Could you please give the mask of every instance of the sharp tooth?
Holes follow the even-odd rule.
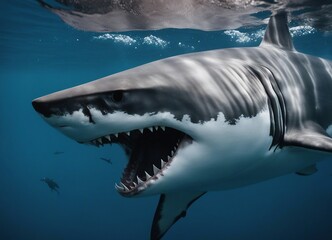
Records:
[[[165,127],[163,126],[161,126],[162,130],[165,131]]]
[[[124,188],[120,186],[116,183],[115,184],[115,188],[116,190],[120,190],[123,191],[124,189]]]
[[[137,183],[135,182],[133,182],[135,188],[137,185]]]
[[[174,146],[174,150],[175,152],[177,148],[175,147],[177,146]]]
[[[139,185],[140,184],[144,183],[144,181],[142,181],[137,175],[137,180]]]
[[[153,127],[149,127],[148,129],[152,132],[153,132]]]
[[[118,137],[118,133],[116,133],[114,134],[116,138]]]
[[[130,132],[129,131],[125,133],[128,134],[126,135],[130,136]]]
[[[168,161],[172,158],[170,156],[167,156],[167,161]]]
[[[109,136],[105,136],[106,139],[111,142],[111,137]]]
[[[120,183],[126,191],[129,191],[129,189],[126,185],[121,182]]]
[[[166,162],[162,160],[164,159],[161,159],[161,160],[161,168],[163,168],[165,166]]]
[[[174,155],[174,151],[172,149],[171,154],[172,157]]]
[[[100,138],[96,140],[101,144],[102,144],[102,139]]]
[[[160,170],[161,169],[158,169],[154,164],[153,167],[153,171],[155,176]]]
[[[146,176],[146,180],[147,180],[152,177],[145,171]]]
[[[143,129],[139,129],[140,132],[143,133]]]
[[[158,130],[158,126],[156,126],[154,127],[156,131]]]

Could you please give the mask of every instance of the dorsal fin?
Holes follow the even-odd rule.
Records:
[[[273,45],[286,50],[291,50],[291,51],[295,50],[293,44],[292,39],[287,23],[288,23],[287,18],[287,13],[285,12],[280,12],[275,15],[271,16],[262,42],[261,42],[260,46]]]

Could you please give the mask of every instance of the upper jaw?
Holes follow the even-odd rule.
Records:
[[[178,151],[193,141],[193,139],[188,135],[183,132],[170,127],[160,126],[151,126],[146,128],[142,128],[124,132],[109,134],[85,142],[99,147],[108,144],[120,144],[124,149],[128,158],[128,163],[123,172],[122,177],[119,184],[115,184],[116,190],[122,195],[126,197],[134,196],[145,192],[149,187],[158,183],[163,177],[166,169],[170,168],[173,160],[176,158]]]
[[[102,146],[105,144],[107,144],[118,143],[121,138],[133,136],[131,135],[139,133],[143,134],[143,133],[148,131],[152,132],[159,131],[165,131],[167,127],[163,126],[154,126],[152,127],[142,128],[131,130],[126,131],[122,132],[118,132],[109,134],[99,137],[96,138],[86,142],[83,143],[86,143],[91,144],[98,147]]]

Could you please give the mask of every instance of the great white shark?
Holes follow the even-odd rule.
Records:
[[[221,49],[172,57],[147,64],[78,86],[35,99],[32,103],[34,108],[50,125],[78,142],[100,146],[113,143],[122,145],[129,160],[120,181],[115,187],[120,194],[126,197],[143,196],[161,194],[152,225],[151,239],[160,239],[177,220],[186,215],[186,211],[192,203],[208,191],[230,189],[244,186],[294,172],[303,175],[310,175],[316,171],[315,164],[332,153],[332,62],[327,60],[298,52],[294,48],[287,24],[287,17],[285,13],[279,13],[270,18],[263,41],[258,47]]]

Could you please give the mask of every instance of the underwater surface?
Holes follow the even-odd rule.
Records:
[[[123,151],[117,146],[99,148],[78,144],[48,126],[32,108],[31,101],[40,96],[96,79],[155,60],[186,53],[223,48],[257,46],[261,41],[266,25],[258,24],[250,26],[250,21],[236,29],[224,28],[220,30],[208,31],[189,29],[171,29],[113,32],[83,31],[67,24],[37,1],[29,0],[1,1],[0,16],[0,87],[1,91],[0,100],[1,117],[0,126],[1,141],[0,152],[0,239],[8,240],[71,239],[148,239],[153,216],[159,196],[143,198],[123,198],[114,189],[114,183],[120,179],[121,172],[126,163]],[[163,239],[224,239],[229,240],[252,239],[303,239],[332,239],[332,158],[317,164],[318,172],[306,177],[291,174],[243,188],[206,194],[189,209],[186,217],[175,224]],[[332,60],[332,32],[328,25],[307,25],[301,22],[289,24],[295,48],[301,52]],[[40,181],[44,176],[53,179],[59,184],[59,193],[50,190],[44,182]],[[261,19],[270,16],[263,11]],[[328,17],[316,20],[329,22]]]

